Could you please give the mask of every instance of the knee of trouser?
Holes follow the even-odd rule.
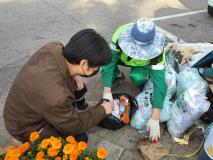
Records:
[[[131,73],[130,71],[129,76],[129,77],[135,85],[139,85],[138,86],[143,84],[147,77],[144,77],[146,76],[139,74],[141,73]]]

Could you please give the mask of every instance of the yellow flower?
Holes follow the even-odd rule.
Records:
[[[44,152],[41,151],[37,153],[36,156],[36,160],[43,160]]]
[[[49,139],[43,139],[40,145],[40,146],[42,149],[46,149],[50,143]]]
[[[58,149],[60,149],[62,145],[61,140],[57,139],[55,140],[51,143],[52,147],[53,148],[57,150]]]
[[[89,157],[85,157],[85,160],[90,160],[90,158]]]
[[[30,135],[30,141],[33,142],[39,138],[39,134],[36,130],[34,133],[33,131]]]
[[[49,138],[49,143],[52,145],[53,142],[57,140],[57,138],[52,136]]]
[[[47,153],[49,157],[56,157],[58,155],[59,151],[60,150],[57,150],[51,147],[51,149],[50,147],[47,151]]]
[[[86,149],[87,148],[87,144],[84,142],[82,141],[78,143],[78,149],[82,150],[82,151]]]
[[[68,155],[66,154],[63,155],[63,160],[67,160],[68,159]]]
[[[54,159],[57,160],[61,160],[62,158],[58,156]]]
[[[101,147],[100,147],[97,152],[97,157],[101,159],[105,159],[108,154],[107,150],[105,148]]]
[[[67,142],[72,143],[76,143],[76,141],[74,137],[72,136],[68,136],[66,139]]]
[[[75,149],[76,148],[75,145],[71,144],[67,144],[64,146],[63,153],[66,154],[71,154]]]

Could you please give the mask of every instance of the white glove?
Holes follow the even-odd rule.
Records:
[[[108,99],[109,101],[113,101],[112,93],[110,92],[104,92],[103,95],[103,99]]]
[[[157,142],[160,138],[160,129],[159,120],[155,120],[151,118],[150,118],[146,126],[147,126],[147,130],[149,133],[149,138],[153,141]]]

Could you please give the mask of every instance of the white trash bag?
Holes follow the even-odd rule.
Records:
[[[142,92],[136,97],[139,107],[138,109],[133,116],[130,123],[132,127],[136,128],[137,129],[144,130],[148,121],[151,116],[152,112],[152,106],[151,102],[153,90],[153,84],[151,80],[149,79]],[[173,68],[168,65],[166,67],[166,72],[165,74],[167,86],[167,93],[164,102],[163,108],[160,113],[160,122],[165,122],[169,120],[171,115],[171,112],[173,104],[170,100],[171,97],[175,94],[176,88],[176,73]]]
[[[185,68],[177,74],[177,90],[176,94],[178,98],[186,89],[187,89],[192,87],[198,91],[201,95],[205,96],[208,90],[208,85],[206,81],[199,75],[199,73],[196,68],[191,68],[187,67]]]
[[[190,127],[194,124],[195,124],[196,120],[200,118],[206,111],[208,111],[210,104],[211,103],[205,99],[207,98],[200,93],[194,88],[188,88],[175,102],[172,108],[171,118],[170,119],[167,123],[167,126],[168,130],[174,140],[174,137],[179,137]]]

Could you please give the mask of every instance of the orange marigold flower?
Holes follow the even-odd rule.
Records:
[[[0,146],[0,156],[2,153],[2,148]]]
[[[58,155],[59,151],[60,150],[57,150],[51,147],[52,148],[49,148],[47,152],[48,156],[52,157],[56,157]]]
[[[78,144],[78,149],[82,150],[82,151],[86,149],[87,147],[87,143],[86,143],[82,141],[81,140]]]
[[[51,136],[49,139],[49,142],[52,146],[58,139],[55,137]]]
[[[63,155],[63,160],[67,160],[68,159],[68,155],[66,154]]]
[[[76,141],[74,137],[72,136],[68,136],[66,139],[67,142],[72,143],[76,143]]]
[[[62,158],[58,156],[54,159],[57,160],[62,160]]]
[[[30,135],[30,141],[33,142],[39,138],[39,132],[35,131],[36,132],[32,132]]]
[[[101,159],[105,159],[108,154],[107,150],[105,148],[101,147],[100,147],[97,152],[97,157]]]
[[[28,151],[30,147],[30,143],[29,142],[25,142],[25,143],[19,146],[18,149],[21,153],[23,153],[27,151],[27,149]]]
[[[12,149],[15,149],[15,147],[10,145],[11,146],[8,146],[6,151],[8,152]]]
[[[40,146],[42,149],[46,149],[50,143],[50,140],[48,139],[43,139],[40,145]]]
[[[90,160],[90,158],[89,157],[85,157],[85,160]]]
[[[78,156],[71,154],[70,153],[69,160],[77,160]]]
[[[76,148],[71,154],[77,157],[80,155],[81,151],[80,149]]]
[[[36,156],[36,160],[43,160],[44,154],[45,153],[41,151],[37,153]]]
[[[72,144],[67,144],[64,146],[63,153],[66,154],[70,154],[75,150],[76,146]]]
[[[57,140],[52,141],[51,146],[52,144],[52,148],[56,149],[56,150],[61,148],[62,144],[60,139],[55,139]]]
[[[17,148],[11,147],[7,149],[7,152],[4,160],[11,160],[9,159],[14,160],[18,160],[21,155],[21,153]]]

